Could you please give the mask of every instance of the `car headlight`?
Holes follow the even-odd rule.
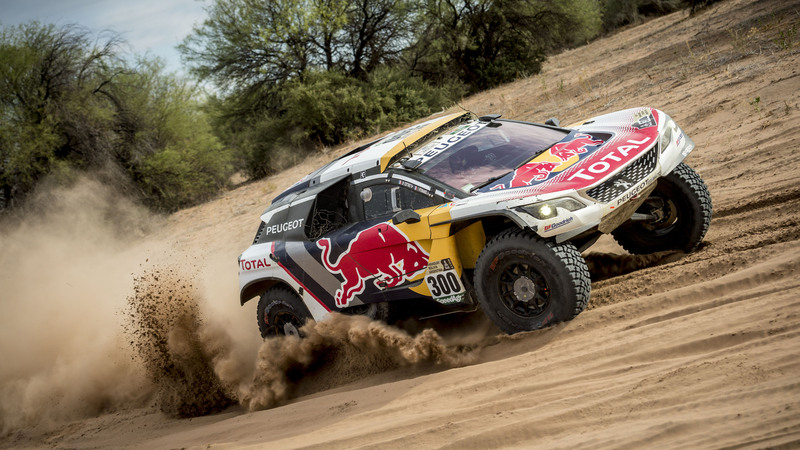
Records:
[[[572,198],[560,198],[558,199],[550,200],[529,205],[523,207],[524,210],[529,213],[537,219],[542,220],[552,218],[558,216],[557,208],[563,208],[569,211],[575,211],[584,208],[584,204]]]
[[[659,151],[662,153],[672,141],[672,135],[674,126],[675,128],[675,123],[671,120],[667,122],[666,126],[659,139]]]

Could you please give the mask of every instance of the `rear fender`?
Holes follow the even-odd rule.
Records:
[[[250,300],[261,295],[264,292],[271,288],[279,285],[284,286],[290,290],[295,291],[292,287],[281,279],[273,278],[266,279],[260,279],[252,281],[242,288],[240,292],[240,304],[243,305]]]

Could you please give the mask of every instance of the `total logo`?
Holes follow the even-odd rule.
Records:
[[[270,264],[267,262],[267,258],[260,258],[262,259],[248,260],[244,260],[240,261],[240,269],[243,271],[247,271],[270,267]]]
[[[636,154],[640,149],[644,148],[646,144],[652,140],[648,135],[640,140],[629,139],[624,143],[627,145],[620,145],[601,157],[599,161],[595,162],[587,167],[583,167],[568,177],[569,182],[578,179],[593,181],[599,179],[616,167],[620,166],[623,162],[631,158],[631,153]]]

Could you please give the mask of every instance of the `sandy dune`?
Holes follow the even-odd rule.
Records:
[[[462,107],[481,113],[499,112],[508,118],[541,121],[556,115],[564,125],[605,112],[648,104],[668,112],[698,145],[687,161],[707,181],[714,203],[714,217],[703,247],[691,255],[630,256],[605,237],[586,253],[593,277],[590,307],[573,321],[536,332],[504,337],[481,316],[414,336],[360,319],[330,321],[312,327],[309,342],[260,343],[252,302],[238,306],[235,258],[251,241],[258,215],[273,195],[346,148],[317,155],[290,172],[243,186],[210,203],[163,218],[151,218],[131,206],[93,194],[99,187],[88,183],[79,190],[55,194],[58,204],[82,206],[50,210],[38,219],[5,228],[0,243],[3,295],[0,305],[0,427],[0,447],[102,447],[437,448],[800,447],[800,73],[800,2],[724,0],[692,17],[680,11],[550,58],[541,74],[462,101]],[[167,341],[194,343],[207,358],[234,405],[219,413],[184,420],[160,412],[158,395],[124,333],[134,290],[158,304],[169,301],[199,302],[201,320],[184,329],[192,338],[181,342],[173,330]],[[124,213],[121,220],[107,217],[110,210]]]

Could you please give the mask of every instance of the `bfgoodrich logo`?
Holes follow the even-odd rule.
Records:
[[[569,217],[561,221],[552,224],[544,226],[544,231],[546,232],[561,227],[570,223],[573,221],[573,217]]]

